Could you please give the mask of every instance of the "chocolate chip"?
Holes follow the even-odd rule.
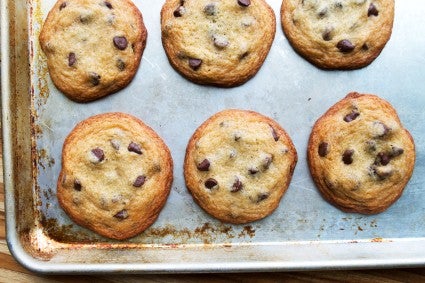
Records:
[[[218,183],[215,179],[211,178],[210,178],[205,181],[205,185],[208,189],[212,189],[214,187],[218,185]]]
[[[332,33],[334,29],[332,27],[328,27],[323,31],[322,36],[323,40],[328,41],[330,41],[331,40],[333,36],[332,37]]]
[[[132,142],[131,141],[128,147],[128,151],[136,153],[140,155],[142,154],[142,151],[140,145],[136,143]]]
[[[128,214],[127,210],[124,209],[120,211],[114,215],[114,217],[120,220],[124,220],[124,219],[128,218],[129,214]]]
[[[343,119],[345,122],[351,122],[357,118],[360,114],[358,111],[354,110],[352,112],[346,115]]]
[[[318,149],[318,153],[320,157],[324,157],[328,154],[329,150],[329,144],[326,142],[321,142],[319,145]]]
[[[63,2],[59,7],[59,10],[61,10],[65,8],[67,6],[67,2]]]
[[[82,187],[81,181],[80,180],[76,178],[74,181],[74,189],[77,191],[81,191]]]
[[[269,196],[269,194],[267,193],[261,193],[257,195],[257,203],[262,201],[268,198]]]
[[[113,38],[113,42],[116,48],[118,48],[120,50],[125,50],[127,48],[128,42],[126,38],[127,37],[121,36],[116,36]]]
[[[368,17],[373,16],[378,16],[379,12],[375,5],[372,3],[371,3],[368,9]]]
[[[140,187],[144,184],[146,180],[146,176],[142,175],[141,175],[137,177],[133,184],[134,187]]]
[[[362,50],[365,51],[369,50],[369,47],[367,43],[364,43],[362,46]]]
[[[352,42],[347,39],[345,39],[340,41],[339,41],[336,46],[340,51],[344,53],[348,53],[354,50],[355,46],[352,43]]]
[[[107,8],[112,9],[113,9],[113,7],[111,3],[107,1],[104,1],[104,4]]]
[[[379,164],[384,166],[388,165],[391,160],[391,156],[388,153],[384,152],[379,152],[376,158],[375,163],[375,164]]]
[[[279,137],[277,133],[274,128],[270,126],[271,127],[272,135],[275,141],[278,141],[279,139]]]
[[[217,10],[216,8],[217,8],[215,3],[211,3],[207,4],[204,8],[204,13],[209,16],[212,16],[216,14]]]
[[[345,163],[343,164],[349,165],[353,163],[353,158],[354,150],[350,149],[347,149],[343,154],[342,161]]]
[[[111,139],[113,140],[110,140],[111,145],[115,150],[119,150],[120,148],[120,142],[117,140],[115,139]]]
[[[208,171],[210,166],[210,163],[208,159],[204,159],[203,161],[198,164],[197,165],[197,169],[200,171]]]
[[[97,161],[98,162],[99,162],[103,161],[105,157],[104,152],[101,148],[97,147],[98,148],[95,148],[91,150],[92,154],[96,157]]]
[[[202,63],[202,60],[200,59],[193,58],[189,58],[189,65],[192,69],[196,71],[197,70],[199,69]]]
[[[76,56],[74,52],[70,52],[68,56],[68,64],[70,67],[74,65],[76,62]]]
[[[240,6],[244,7],[248,7],[251,3],[251,1],[249,0],[239,0],[237,1]]]
[[[242,190],[243,186],[242,182],[238,179],[240,178],[236,178],[236,179],[232,186],[231,192],[237,192],[241,190]]]
[[[100,75],[94,72],[89,72],[89,77],[90,83],[94,86],[95,86],[99,85],[101,77]]]
[[[247,170],[249,171],[248,172],[252,175],[254,175],[260,171],[256,168],[251,168]]]
[[[234,141],[238,141],[242,138],[241,137],[240,133],[234,133]]]
[[[184,15],[186,11],[186,10],[183,6],[179,6],[173,13],[174,17],[180,17]]]
[[[116,67],[121,71],[123,71],[124,70],[126,66],[125,62],[121,59],[117,59],[116,63]]]

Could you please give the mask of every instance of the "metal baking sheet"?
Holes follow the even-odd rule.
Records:
[[[7,240],[12,253],[26,268],[43,273],[75,273],[108,272],[119,273],[220,272],[296,270],[417,266],[425,266],[425,188],[424,184],[425,86],[425,4],[419,0],[396,1],[394,27],[392,37],[379,57],[368,67],[353,71],[326,71],[318,69],[297,55],[288,43],[280,26],[280,0],[268,0],[277,17],[277,30],[274,42],[266,61],[256,76],[242,86],[228,89],[200,86],[185,80],[170,67],[161,44],[159,12],[164,1],[134,1],[143,14],[149,34],[141,65],[133,82],[124,90],[100,100],[85,104],[71,102],[54,87],[47,72],[46,61],[37,40],[42,23],[53,4],[53,0],[1,1],[2,41],[2,111],[7,224]],[[76,123],[92,115],[111,111],[121,111],[137,116],[155,129],[170,147],[175,165],[173,186],[168,200],[157,221],[142,234],[126,241],[108,240],[74,224],[60,208],[56,198],[56,182],[60,168],[61,149],[64,139]],[[351,91],[376,94],[390,101],[397,110],[403,123],[412,132],[417,148],[417,161],[413,176],[401,198],[384,213],[368,216],[341,212],[323,200],[311,180],[306,161],[307,140],[313,123],[327,109]],[[292,138],[299,154],[299,159],[292,182],[278,209],[270,217],[245,225],[232,225],[219,222],[202,211],[193,201],[184,184],[182,167],[186,144],[194,130],[212,114],[227,108],[252,109],[273,118],[285,128]]]

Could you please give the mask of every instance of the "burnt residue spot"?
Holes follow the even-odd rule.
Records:
[[[250,225],[247,225],[243,227],[242,231],[238,234],[238,238],[240,238],[248,236],[251,238],[253,238],[255,235],[256,230]]]
[[[71,224],[65,225],[60,225],[56,219],[52,218],[47,218],[42,214],[41,220],[41,224],[44,232],[52,239],[58,242],[63,243],[91,243],[95,240],[101,238],[93,233],[86,233],[85,231],[77,230],[75,225]]]

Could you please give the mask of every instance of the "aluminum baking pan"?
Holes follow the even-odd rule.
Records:
[[[1,1],[2,105],[4,176],[6,200],[7,242],[15,258],[30,270],[46,273],[140,273],[264,271],[371,268],[425,266],[425,188],[424,184],[425,86],[425,32],[425,2],[418,0],[396,1],[394,27],[392,37],[379,57],[368,67],[353,71],[324,71],[316,68],[296,54],[287,41],[278,22],[276,36],[269,55],[258,74],[243,86],[228,89],[200,86],[185,80],[170,67],[161,44],[159,14],[163,1],[134,1],[142,12],[149,32],[147,46],[137,76],[127,88],[111,96],[91,103],[81,104],[70,101],[54,87],[47,72],[46,61],[37,40],[41,25],[54,0]],[[60,168],[61,147],[65,137],[76,123],[92,115],[111,111],[121,111],[135,115],[154,128],[170,147],[175,164],[174,181],[169,199],[155,224],[137,237],[121,242],[106,239],[74,224],[60,208],[56,198],[56,182]],[[384,213],[368,216],[341,212],[323,200],[311,180],[306,161],[307,140],[314,121],[329,107],[351,91],[377,94],[392,103],[404,124],[412,132],[417,148],[417,160],[413,176],[401,198]],[[276,119],[292,137],[299,154],[299,161],[291,184],[278,209],[270,216],[263,220],[244,225],[223,224],[204,213],[193,201],[184,184],[182,166],[186,144],[194,130],[213,113],[228,108],[251,109]],[[269,0],[279,22],[280,0]]]

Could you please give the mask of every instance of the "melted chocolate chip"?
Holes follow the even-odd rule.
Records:
[[[343,120],[346,122],[351,122],[357,118],[360,114],[360,113],[354,110],[353,111],[345,116]]]
[[[128,147],[128,151],[136,153],[140,155],[142,154],[142,151],[140,145],[134,142],[131,142]]]
[[[121,59],[117,59],[116,63],[116,67],[121,71],[125,70],[126,66],[125,62]]]
[[[74,181],[74,186],[73,186],[76,191],[81,191],[82,187],[81,181],[80,180],[76,178]]]
[[[59,10],[61,10],[65,8],[67,6],[67,2],[63,2],[59,7]]]
[[[379,152],[376,158],[375,164],[380,164],[384,166],[388,165],[391,160],[391,156],[388,153],[384,152]]]
[[[251,1],[249,0],[239,0],[237,1],[240,6],[244,7],[248,7],[251,3]]]
[[[100,148],[98,147],[91,150],[91,151],[95,157],[96,157],[98,162],[100,162],[104,160],[105,156],[104,155],[104,151]]]
[[[247,170],[249,171],[248,172],[252,175],[254,175],[260,171],[256,168],[251,168]]]
[[[200,59],[193,58],[189,58],[189,65],[192,69],[196,71],[197,70],[199,69],[202,63],[202,60]]]
[[[231,192],[237,192],[241,190],[242,190],[243,186],[243,184],[237,177],[236,179],[232,186]]]
[[[216,4],[214,3],[211,3],[207,4],[204,8],[204,13],[209,16],[211,16],[215,15],[217,11],[216,6]]]
[[[326,8],[323,9],[317,14],[319,18],[324,18],[327,14],[328,13],[328,9]]]
[[[114,139],[110,140],[111,145],[115,150],[119,150],[120,148],[120,142],[117,140]]]
[[[269,196],[269,194],[267,193],[261,193],[257,195],[257,203],[262,201],[268,198]]]
[[[186,11],[186,10],[183,6],[179,6],[173,13],[174,17],[180,17],[184,15]]]
[[[116,48],[118,48],[120,50],[125,50],[127,48],[128,42],[126,38],[127,37],[121,36],[116,36],[113,38],[113,42]]]
[[[347,149],[343,154],[342,161],[345,163],[343,164],[349,165],[353,163],[353,158],[354,150],[350,149]]]
[[[334,28],[328,27],[323,31],[322,36],[323,40],[328,41],[330,41],[332,39],[332,35],[333,29]]]
[[[326,142],[321,142],[319,145],[318,149],[318,153],[320,157],[324,157],[328,154],[329,150],[329,144]]]
[[[375,5],[372,3],[371,3],[368,9],[368,17],[373,16],[378,16],[379,12]]]
[[[245,58],[249,55],[249,52],[247,51],[243,53],[239,56],[239,60],[241,60]]]
[[[210,178],[206,180],[204,184],[205,184],[205,187],[209,188],[207,189],[212,189],[214,187],[218,185],[218,183],[215,179],[211,178]]]
[[[70,67],[75,65],[76,61],[76,56],[74,52],[70,52],[68,56],[68,66],[70,66]]]
[[[95,86],[99,85],[101,77],[100,75],[94,72],[89,72],[89,77],[90,83],[94,86]]]
[[[275,141],[278,141],[279,139],[279,137],[277,133],[274,128],[270,126],[271,127],[272,135]]]
[[[369,47],[367,43],[364,43],[362,46],[362,50],[365,51],[369,50]]]
[[[353,43],[347,39],[346,39],[339,41],[336,46],[340,51],[344,53],[348,53],[354,50],[355,46],[355,45],[351,44]]]
[[[142,175],[141,175],[137,177],[133,184],[134,187],[140,187],[144,184],[146,180],[146,176]]]
[[[114,217],[120,220],[124,220],[124,219],[128,218],[129,215],[128,214],[127,210],[124,209],[120,211],[114,215]]]
[[[269,169],[270,166],[272,162],[273,158],[273,156],[267,156],[263,161],[263,167],[265,170]]]
[[[107,1],[104,1],[104,4],[107,8],[112,9],[113,9],[113,7],[111,3]]]
[[[403,154],[404,152],[404,150],[403,149],[398,147],[392,146],[391,156],[394,157],[396,157]]]
[[[208,159],[204,159],[203,161],[198,164],[197,165],[197,169],[200,171],[208,171],[210,166],[210,163]]]

